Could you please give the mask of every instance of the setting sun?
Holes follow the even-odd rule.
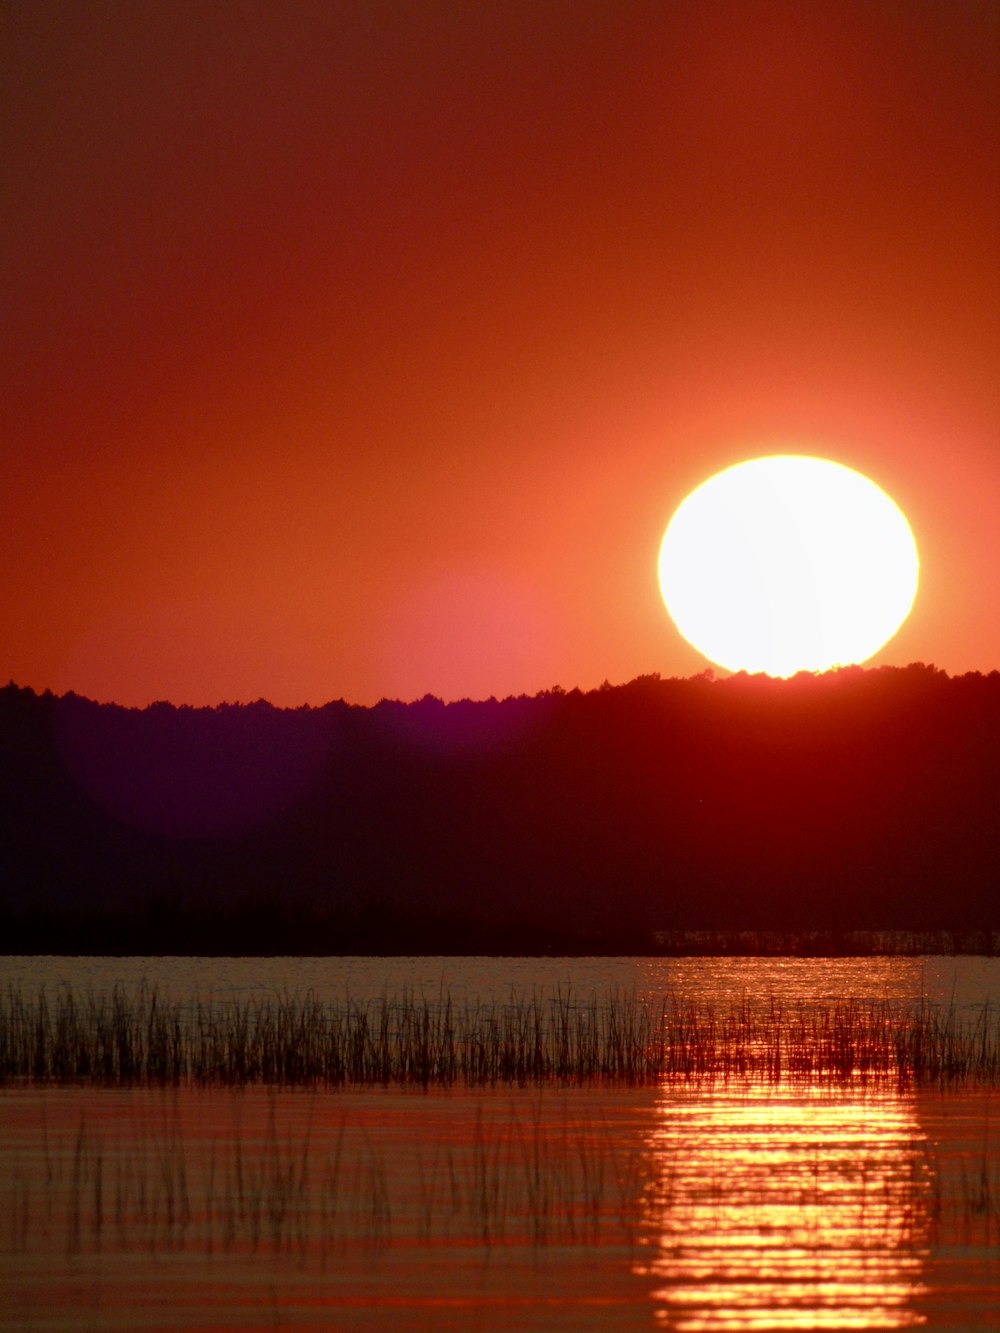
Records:
[[[874,482],[848,467],[823,459],[792,454],[751,459],[718,473],[691,492],[675,512],[664,534],[659,555],[659,582],[664,602],[681,635],[709,660],[729,670],[789,676],[800,670],[815,671],[866,661],[892,637],[909,614],[917,590],[919,562],[914,536],[900,508]]]

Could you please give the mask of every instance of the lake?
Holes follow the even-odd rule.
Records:
[[[197,1058],[197,1034],[217,1011],[228,1014],[227,1041],[249,1014],[305,1015],[350,1012],[427,1018],[448,1002],[465,1016],[451,1041],[463,1051],[503,1021],[582,1015],[570,1063],[532,1079],[531,1066],[494,1064],[477,1085],[465,1074],[424,1090],[393,1074],[331,1085],[325,1074],[299,1086],[184,1075],[168,1085],[101,1086],[98,1079],[9,1078],[0,1089],[0,1319],[5,1329],[61,1330],[423,1329],[432,1330],[995,1328],[1000,1318],[1000,1126],[992,1077],[963,1073],[952,1048],[997,1040],[1000,959],[879,957],[858,959],[459,958],[191,959],[0,958],[0,989],[31,999],[44,987],[54,1043],[60,994],[131,995],[145,984],[177,1024],[190,1023],[185,1059]],[[607,1058],[636,1014],[658,1016],[670,996],[671,1056],[655,1076],[607,1075]],[[934,1013],[917,1040],[933,1035],[948,1058],[920,1078],[902,1067],[909,1012]],[[822,1046],[822,1058],[802,1064],[803,1049]]]

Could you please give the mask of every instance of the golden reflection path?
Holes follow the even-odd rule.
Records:
[[[649,1143],[654,1166],[645,1201],[644,1249],[634,1272],[655,1282],[651,1293],[659,1326],[682,1331],[793,1329],[889,1329],[913,1327],[926,1322],[914,1305],[927,1290],[922,1277],[929,1249],[931,1178],[913,1096],[899,1089],[729,1086],[706,1093],[705,1088],[665,1088]]]

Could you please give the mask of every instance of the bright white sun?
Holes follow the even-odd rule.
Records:
[[[911,609],[917,591],[919,560],[914,536],[902,511],[874,482],[850,468],[818,457],[783,455],[751,459],[720,472],[692,491],[677,509],[664,534],[659,555],[659,582],[665,604],[681,635],[711,661],[727,669],[783,676],[863,662],[893,637]]]

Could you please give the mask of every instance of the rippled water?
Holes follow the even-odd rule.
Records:
[[[666,1325],[680,1329],[755,1327],[792,1322],[799,1328],[892,1328],[921,1324],[920,1301],[927,1293],[925,1270],[929,1246],[929,1175],[924,1156],[927,1141],[919,1126],[915,1100],[887,1093],[866,1099],[760,1088],[683,1101],[665,1098],[649,1144],[661,1169],[650,1199],[656,1230],[654,1254],[642,1270],[658,1283],[651,1294]]]
[[[0,1326],[13,1330],[234,1330],[268,1328],[463,1330],[996,1328],[1000,1322],[1000,1091],[921,1092],[894,1084],[811,1087],[692,1081],[655,1087],[436,1092],[129,1091],[27,1086],[0,1090]],[[485,998],[531,993],[681,990],[706,1003],[773,994],[791,1003],[928,995],[944,1004],[979,1005],[1000,994],[997,960],[454,959],[318,960],[0,960],[0,984],[105,986],[147,979],[173,994],[247,995],[263,990],[361,999],[405,991]]]

